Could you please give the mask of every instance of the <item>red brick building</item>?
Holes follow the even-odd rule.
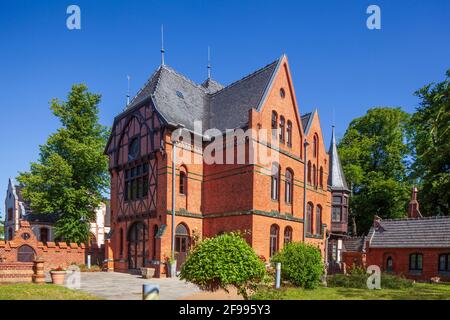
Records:
[[[328,185],[329,157],[324,145],[320,121],[317,111],[301,116],[297,102],[287,58],[284,54],[280,59],[225,87],[210,78],[199,85],[162,63],[122,113],[115,118],[110,138],[105,152],[109,155],[111,180],[111,231],[107,254],[110,269],[124,272],[144,266],[159,266],[171,255],[172,235],[172,159],[175,142],[183,157],[177,154],[175,188],[175,250],[178,262],[182,263],[189,248],[196,239],[234,230],[248,231],[247,240],[258,254],[268,259],[289,241],[305,241],[319,247],[325,256],[326,234],[331,226],[331,193]],[[224,142],[223,156],[218,149],[210,150],[211,145],[226,135],[227,129],[258,130],[265,129],[272,133],[265,137],[261,135],[232,140],[231,147],[242,147],[244,151],[243,162],[211,163],[204,158],[206,153],[223,158],[228,145]],[[275,160],[270,163],[250,162],[250,154],[255,146],[271,151]],[[173,140],[172,133],[180,127],[185,141]],[[233,161],[239,157],[238,151],[232,151]],[[186,161],[186,155],[201,161]],[[199,124],[203,130],[197,131]]]
[[[348,268],[354,265],[365,267],[372,265],[378,265],[382,272],[395,273],[415,280],[428,281],[432,278],[438,277],[442,281],[450,282],[450,217],[445,216],[427,217],[422,217],[417,200],[417,189],[413,188],[411,201],[408,207],[408,218],[402,219],[383,220],[376,215],[372,227],[366,237],[344,239],[344,249],[343,260]]]

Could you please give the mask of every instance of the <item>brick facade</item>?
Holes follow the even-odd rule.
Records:
[[[450,282],[450,272],[439,272],[439,254],[450,254],[450,248],[368,248],[365,255],[367,266],[372,265],[378,265],[382,271],[387,272],[387,261],[388,257],[392,257],[393,265],[392,272],[414,280],[427,281],[434,277],[439,277],[441,281]],[[418,254],[422,254],[423,264],[421,272],[409,270],[409,260],[411,254]]]
[[[249,107],[247,129],[267,129],[270,135],[272,123],[272,113],[276,111],[278,126],[282,117],[290,124],[292,134],[290,144],[286,140],[279,145],[279,151],[275,151],[280,169],[278,184],[278,200],[271,199],[271,165],[249,161],[249,145],[268,146],[268,140],[260,139],[244,142],[246,155],[244,164],[224,164],[192,163],[183,159],[203,154],[208,144],[204,143],[200,150],[187,143],[179,143],[176,149],[183,150],[177,155],[176,174],[176,215],[175,226],[185,225],[190,243],[194,234],[199,237],[210,237],[228,231],[250,231],[247,239],[258,255],[270,259],[270,232],[272,224],[278,227],[278,249],[283,248],[285,230],[292,230],[292,241],[305,241],[319,247],[325,257],[326,233],[331,225],[331,194],[327,186],[329,161],[325,147],[318,113],[314,112],[310,117],[307,130],[303,127],[289,69],[287,58],[283,56],[278,62],[278,66],[264,95],[261,110]],[[127,110],[116,118],[106,152],[110,158],[111,188],[111,212],[112,234],[107,244],[106,253],[110,270],[124,271],[142,266],[156,266],[158,275],[164,272],[164,268],[159,268],[171,254],[172,167],[173,145],[171,141],[172,126],[165,124],[150,98]],[[149,182],[148,194],[141,199],[126,199],[128,170],[142,170],[144,164],[149,164],[150,172],[145,177]],[[306,202],[312,206],[312,232],[304,233],[304,183],[305,157],[303,145],[305,140],[309,142],[306,152],[308,160],[315,169],[306,186]],[[130,161],[127,156],[136,137],[140,137],[140,156]],[[286,179],[287,169],[292,175],[292,190],[291,203],[286,202]],[[181,174],[186,176],[187,190],[184,195],[180,191]],[[321,220],[316,220],[316,212],[320,212]],[[183,247],[183,240],[181,235],[177,240]]]

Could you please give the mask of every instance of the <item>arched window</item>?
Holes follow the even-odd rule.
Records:
[[[387,256],[386,263],[386,271],[389,272],[393,272],[393,259],[390,255],[388,258]]]
[[[439,271],[442,272],[450,272],[450,253],[445,253],[447,254],[443,254],[439,255]]]
[[[319,235],[322,234],[322,207],[319,205],[317,205],[316,208],[315,226],[315,233]]]
[[[289,170],[286,170],[285,190],[285,202],[288,204],[292,204],[293,186],[293,176],[292,172],[288,169]]]
[[[278,116],[276,112],[277,111],[272,111],[272,121],[271,119],[272,125],[271,123],[272,131],[272,136],[275,137],[276,137],[277,133],[278,123],[277,125],[278,120]]]
[[[313,232],[313,205],[310,201],[307,205],[306,223],[306,232],[310,234],[314,233]]]
[[[119,249],[120,256],[123,256],[124,242],[123,228],[121,228],[119,232],[119,242],[120,248],[119,246],[120,251]]]
[[[40,228],[39,235],[39,241],[43,242],[44,244],[48,242],[49,240],[48,228]]]
[[[187,195],[187,177],[186,172],[180,170],[179,183],[179,193],[185,195]]]
[[[33,261],[35,257],[35,252],[33,248],[27,245],[22,245],[18,250],[17,257],[17,261],[20,262],[33,262]]]
[[[421,272],[423,268],[423,255],[420,253],[412,253],[414,254],[410,254],[409,261],[409,270],[412,272]]]
[[[308,161],[307,176],[307,181],[310,185],[311,183],[311,163],[312,162]]]
[[[313,143],[313,157],[316,158],[318,157],[318,139],[317,134],[314,134]]]
[[[285,118],[282,116],[280,116],[280,131],[279,136],[280,142],[284,143],[285,139]]]
[[[315,188],[317,185],[317,173],[316,166],[314,163],[313,168],[313,184]]]
[[[287,144],[290,148],[292,145],[292,123],[289,119],[287,122],[287,134],[286,138]]]
[[[284,246],[292,242],[292,234],[293,232],[291,227],[290,226],[286,226],[284,232]]]
[[[274,257],[273,256],[279,249],[279,229],[278,225],[274,224],[270,227],[270,257]]]
[[[276,163],[275,162],[272,166],[271,181],[271,198],[274,200],[278,200],[279,198],[279,171],[280,169],[278,164]]]
[[[321,188],[323,189],[323,168],[321,165],[319,172],[319,183]]]

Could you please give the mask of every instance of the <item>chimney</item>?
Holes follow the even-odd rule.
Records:
[[[417,200],[417,196],[418,190],[414,185],[412,189],[411,201],[409,202],[408,209],[408,218],[421,218],[422,216],[419,209],[419,204]]]
[[[381,225],[381,220],[383,219],[377,215],[374,216],[373,226],[375,230],[376,231],[380,231],[384,230]]]

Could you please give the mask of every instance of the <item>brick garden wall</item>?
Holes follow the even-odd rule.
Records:
[[[0,263],[0,283],[23,282],[31,282],[33,274],[34,274],[33,269],[33,263]]]
[[[0,241],[0,267],[7,268],[12,268],[13,264],[23,265],[24,263],[18,263],[18,254],[22,246],[30,246],[34,251],[34,257],[41,257],[44,261],[44,270],[46,271],[59,266],[66,267],[72,264],[85,264],[85,248],[84,243],[80,246],[75,243],[68,245],[65,243],[61,243],[49,242],[45,244],[36,240],[28,222],[21,221],[19,230],[15,233],[15,237],[10,241]],[[26,269],[25,264],[24,267],[18,267],[18,270],[22,270]],[[10,267],[5,266],[10,265]]]

